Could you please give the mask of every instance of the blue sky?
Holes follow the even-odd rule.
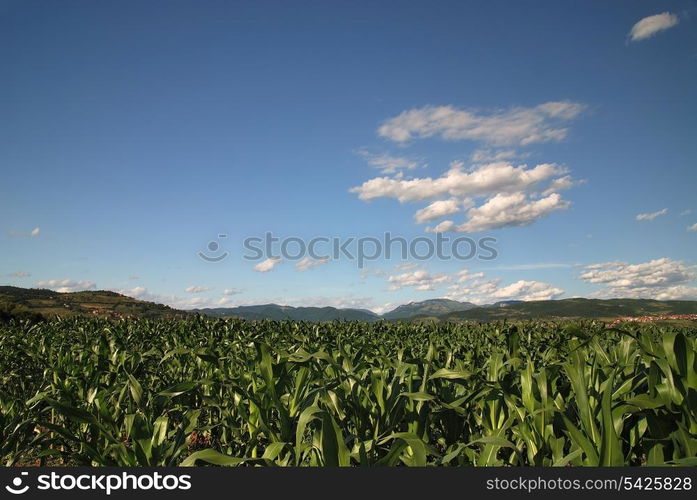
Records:
[[[63,290],[110,289],[183,307],[263,303],[352,306],[382,310],[404,302],[444,296],[477,302],[581,296],[619,296],[697,299],[696,223],[697,5],[694,1],[629,1],[611,2],[385,2],[48,2],[0,1],[0,52],[6,72],[0,83],[0,283]],[[375,260],[362,270],[349,260],[265,262],[243,260],[242,239],[270,232],[281,237],[381,237],[386,231],[408,239],[426,236],[438,225],[450,237],[496,237],[497,260]],[[196,255],[222,233],[217,254],[229,253],[220,263],[206,262]]]

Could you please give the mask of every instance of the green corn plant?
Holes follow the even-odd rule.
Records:
[[[0,456],[6,465],[34,464],[151,466],[194,465],[237,466],[547,466],[692,464],[697,452],[697,329],[634,324],[610,328],[599,322],[529,322],[484,324],[322,323],[225,320],[194,317],[176,320],[70,318],[37,324],[13,323],[0,325]]]

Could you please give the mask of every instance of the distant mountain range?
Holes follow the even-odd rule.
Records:
[[[194,312],[216,317],[236,317],[251,320],[269,319],[274,320],[320,321],[346,320],[359,321],[378,321],[382,317],[370,311],[359,309],[340,309],[332,307],[295,307],[272,304],[264,305],[242,306],[230,308],[211,308],[194,310]]]
[[[425,301],[413,302],[399,306],[395,309],[382,315],[382,318],[387,320],[408,319],[417,316],[437,316],[470,310],[479,307],[471,302],[462,302],[446,299],[430,299]]]
[[[180,311],[161,304],[143,301],[109,291],[90,291],[63,293],[42,289],[30,289],[8,286],[0,286],[0,319],[11,317],[86,315],[110,318],[130,317],[161,318],[181,317],[194,313],[198,313],[213,317],[235,317],[250,320],[261,320],[332,321],[337,320],[373,322],[382,320],[391,321],[474,321],[483,322],[507,319],[514,320],[549,318],[592,318],[608,320],[624,317],[697,314],[697,301],[661,301],[645,299],[610,299],[606,300],[577,298],[528,302],[518,301],[505,301],[480,306],[467,302],[462,302],[446,299],[432,299],[404,304],[382,315],[363,309],[342,309],[331,307],[295,307],[273,304]]]
[[[195,312],[218,317],[236,317],[252,320],[258,319],[323,321],[342,320],[375,321],[383,320],[394,321],[432,320],[439,321],[479,321],[483,322],[507,319],[516,320],[544,318],[593,318],[610,320],[620,317],[654,315],[697,314],[697,301],[660,301],[645,299],[595,299],[574,298],[570,299],[525,302],[512,300],[479,306],[469,302],[462,302],[446,299],[433,299],[401,305],[389,312],[379,315],[369,311],[354,309],[339,309],[331,307],[294,307],[271,304],[256,306],[246,306],[231,308],[201,309]]]

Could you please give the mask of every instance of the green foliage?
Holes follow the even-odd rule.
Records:
[[[34,462],[77,465],[165,466],[170,465],[266,466],[525,465],[548,466],[585,465],[646,465],[686,463],[697,454],[697,343],[694,330],[640,325],[622,331],[594,322],[571,324],[536,322],[479,325],[362,323],[354,322],[319,323],[190,319],[108,321],[95,318],[72,318],[35,324],[13,322],[0,328],[0,456],[6,465]]]
[[[40,314],[24,306],[18,304],[7,302],[0,302],[0,323],[8,323],[12,321],[24,321],[34,323],[44,320],[44,317]]]

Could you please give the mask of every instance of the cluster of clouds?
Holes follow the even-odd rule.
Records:
[[[635,264],[618,261],[592,264],[580,267],[581,271],[577,278],[589,284],[603,287],[589,296],[601,298],[642,298],[660,300],[697,300],[697,266],[688,265],[681,261],[665,257]],[[538,281],[520,280],[505,285],[500,278],[488,278],[484,272],[474,272],[464,269],[452,275],[443,273],[434,274],[422,269],[415,269],[411,271],[387,275],[388,290],[393,291],[408,288],[420,291],[431,291],[447,283],[445,298],[482,304],[505,300],[520,300],[529,301],[558,299],[565,294],[564,290],[552,284]],[[514,266],[523,270],[545,267],[578,267],[565,264],[538,264],[529,266]]]
[[[193,309],[213,307],[225,307],[231,305],[230,297],[190,296],[181,297],[175,294],[160,294],[152,292],[145,287],[140,286],[128,289],[112,289],[112,291],[137,299],[147,301],[165,304],[178,309]],[[212,290],[206,287],[193,286],[185,289],[188,294],[203,293],[201,292],[190,292],[189,289],[195,289],[204,288]]]
[[[409,158],[394,156],[387,153],[381,153],[377,154],[369,152],[365,149],[359,149],[356,153],[360,156],[370,165],[378,169],[382,174],[400,174],[406,170],[413,170],[420,166],[423,162]]]
[[[449,105],[435,106],[431,105],[408,109],[384,121],[377,129],[378,136],[403,147],[416,139],[438,139],[448,141],[472,141],[484,145],[471,154],[469,167],[460,161],[451,162],[448,169],[436,176],[407,177],[416,170],[428,166],[423,159],[358,149],[357,154],[382,174],[350,189],[359,199],[367,202],[378,198],[391,198],[403,203],[422,203],[412,216],[417,224],[426,224],[426,232],[454,231],[474,233],[503,228],[528,225],[555,212],[568,209],[571,203],[560,194],[582,182],[572,177],[568,169],[555,163],[514,164],[530,154],[516,150],[538,144],[562,141],[568,137],[570,123],[581,115],[587,107],[583,104],[566,100],[546,102],[532,107],[517,106],[491,110],[467,109]],[[578,278],[587,283],[603,287],[593,296],[665,299],[697,299],[697,271],[694,267],[668,257],[637,264],[617,261],[586,265]],[[546,300],[561,297],[565,291],[549,283],[521,280],[504,285],[500,278],[488,278],[484,273],[462,270],[454,274],[432,273],[412,263],[396,266],[393,273],[376,270],[373,274],[387,278],[388,290],[412,289],[419,291],[432,291],[447,285],[447,298],[481,303],[503,300]],[[142,286],[114,291],[139,299],[165,303],[180,308],[207,307],[231,305],[231,297],[243,293],[237,289],[225,289],[216,297],[209,297],[212,288],[200,284],[184,288],[185,296],[155,294]],[[670,11],[645,17],[634,24],[628,34],[629,42],[644,41],[678,25],[681,19]],[[347,296],[336,298],[321,297],[296,299],[299,305],[326,305],[384,310],[395,304],[377,305],[372,298]],[[95,283],[87,280],[63,279],[39,281],[35,285],[63,292],[95,290]],[[329,260],[306,257],[294,264],[297,271],[304,272],[326,264]],[[272,271],[283,261],[279,258],[269,258],[253,266],[254,271],[264,273]],[[636,221],[652,221],[669,213],[665,208],[636,215]],[[41,234],[38,226],[30,230],[9,232],[9,236],[32,238]],[[6,275],[12,278],[26,278],[32,275],[27,271],[17,271]],[[686,228],[697,233],[697,222]],[[456,215],[460,215],[461,223],[454,220]],[[679,215],[690,215],[687,210]]]
[[[58,292],[65,293],[90,290],[94,290],[97,286],[94,282],[86,280],[63,279],[61,280],[51,280],[39,281],[35,284],[40,287],[54,290]]]
[[[466,269],[459,271],[453,275],[442,273],[433,274],[424,269],[416,269],[412,271],[387,276],[388,290],[394,291],[406,288],[412,288],[418,291],[431,291],[445,284],[450,284],[444,297],[454,300],[465,301],[481,304],[505,300],[548,300],[557,298],[564,294],[564,290],[544,282],[520,280],[503,286],[500,278],[487,278],[483,272],[474,273]]]
[[[379,137],[403,146],[417,139],[436,138],[447,141],[473,141],[487,145],[471,154],[472,167],[467,170],[461,162],[452,163],[449,170],[437,177],[406,177],[406,172],[416,169],[422,162],[385,153],[373,154],[363,149],[357,151],[369,164],[379,169],[383,174],[349,190],[362,200],[367,201],[377,198],[393,198],[401,202],[430,202],[414,214],[415,221],[420,224],[444,218],[461,212],[465,214],[464,223],[446,219],[426,228],[427,233],[448,231],[477,232],[530,224],[554,212],[567,209],[571,204],[559,194],[577,183],[565,169],[553,164],[543,164],[530,168],[525,165],[516,166],[511,162],[527,155],[518,153],[514,148],[564,140],[569,135],[569,124],[587,108],[584,104],[563,100],[546,102],[532,107],[517,106],[493,110],[467,109],[449,105],[429,105],[406,110],[382,123],[376,131]],[[628,36],[631,42],[645,40],[679,24],[679,17],[669,11],[643,18],[632,27]],[[666,213],[660,211],[652,214],[640,214],[636,220],[651,220]]]
[[[213,290],[212,286],[192,285],[183,289],[186,295],[182,296],[174,294],[161,294],[152,292],[144,286],[138,286],[130,288],[116,288],[110,287],[105,289],[141,300],[165,304],[175,308],[184,309],[211,307],[224,307],[233,305],[233,296],[243,293],[241,289],[224,289],[219,296],[201,295]],[[39,280],[35,283],[37,287],[50,289],[62,293],[97,290],[97,286],[93,281],[70,279]],[[30,276],[30,273],[23,273],[23,277]]]
[[[305,257],[295,264],[296,271],[304,272],[314,268],[321,266],[329,262],[329,257],[315,258],[309,257]]]
[[[144,287],[136,287],[131,289],[116,289],[112,291],[141,300],[163,303],[178,309],[195,309],[221,307],[232,307],[250,305],[257,305],[261,303],[274,303],[291,306],[316,307],[327,307],[365,309],[380,313],[395,307],[393,303],[377,303],[374,298],[370,297],[350,295],[335,297],[297,297],[293,298],[283,297],[267,297],[263,299],[248,298],[243,300],[232,299],[231,296],[241,294],[239,289],[227,289],[222,292],[222,296],[206,297],[208,296],[182,297],[174,295],[165,295],[153,293]]]
[[[697,280],[697,271],[695,266],[689,266],[682,262],[668,258],[661,258],[638,264],[631,264],[619,261],[601,263],[585,266],[580,278],[589,284],[602,285],[603,289],[593,294],[597,297],[645,298],[659,300],[692,300],[697,299],[697,287],[691,284]]]
[[[464,232],[477,232],[507,227],[527,225],[556,211],[568,208],[570,204],[559,193],[576,185],[566,168],[552,163],[545,163],[530,167],[523,165],[515,166],[505,161],[480,165],[466,169],[464,163],[455,160],[446,172],[436,178],[428,177],[406,179],[402,177],[388,176],[373,178],[350,190],[362,200],[367,201],[382,197],[395,199],[401,202],[429,202],[426,206],[417,210],[413,216],[417,223],[426,223],[461,212],[466,214],[466,220],[458,225],[452,220],[441,221],[436,227],[427,227],[426,232],[440,232],[452,230]]]
[[[244,293],[243,290],[235,288],[224,289],[222,292],[208,293],[213,291],[215,288],[199,285],[195,285],[184,288],[186,295],[182,296],[174,294],[161,294],[153,292],[143,286],[139,286],[132,288],[112,288],[111,290],[124,295],[141,300],[165,304],[178,309],[194,309],[224,307],[233,307],[239,304],[240,301],[232,297]]]
[[[659,300],[697,300],[697,266],[665,257],[635,264],[619,261],[597,263],[583,266],[566,264],[548,263],[512,266],[501,270],[530,270],[554,267],[580,267],[580,273],[576,277],[586,283],[600,287],[591,297],[606,298],[643,298]],[[423,292],[442,290],[444,298],[481,304],[510,300],[533,301],[559,299],[566,293],[563,289],[549,283],[531,280],[520,280],[504,283],[502,279],[489,277],[483,271],[475,272],[465,269],[452,273],[432,273],[411,261],[394,266],[391,271],[373,270],[362,270],[362,278],[371,274],[385,279],[388,292],[407,289]],[[186,309],[212,307],[227,307],[260,303],[258,298],[239,301],[236,296],[243,293],[241,289],[230,288],[216,294],[208,294],[213,288],[201,285],[192,285],[185,288],[186,296],[169,295],[153,293],[143,286],[128,288],[112,288],[111,290],[137,299],[167,304],[175,308]],[[264,298],[264,302],[273,302],[287,305],[369,309],[379,313],[394,308],[397,304],[393,302],[379,304],[371,297],[348,295],[339,297],[326,297]],[[72,292],[97,289],[95,283],[87,280],[63,279],[36,282],[37,286],[51,289],[61,292]]]
[[[659,217],[665,216],[669,212],[667,208],[664,208],[655,212],[641,213],[636,215],[635,219],[638,221],[652,221]],[[697,231],[697,223],[687,226],[686,231]],[[681,217],[690,215],[692,212],[691,208],[683,211],[679,214]]]
[[[404,143],[416,138],[439,137],[446,140],[465,140],[480,141],[496,145],[519,145],[524,146],[536,143],[563,140],[567,135],[568,129],[564,124],[579,115],[584,109],[583,105],[568,101],[552,101],[533,107],[515,107],[487,112],[457,108],[453,106],[426,106],[405,111],[383,123],[378,130],[378,135],[398,143]]]
[[[528,301],[557,299],[564,294],[564,290],[548,283],[538,281],[520,280],[502,286],[502,280],[498,278],[488,279],[484,273],[472,273],[466,269],[457,273],[455,283],[448,287],[446,298],[463,301],[473,302],[478,304],[509,300],[519,300]]]
[[[551,101],[532,107],[516,107],[487,111],[458,108],[451,106],[428,106],[407,110],[385,121],[377,130],[379,136],[399,144],[405,144],[412,140],[434,137],[451,141],[466,140],[483,142],[486,148],[476,150],[471,156],[471,165],[468,169],[462,161],[453,161],[447,170],[436,177],[407,177],[405,171],[415,169],[419,163],[413,160],[386,155],[372,155],[361,149],[361,155],[372,165],[381,169],[382,174],[350,189],[360,200],[369,201],[379,198],[392,198],[402,203],[428,203],[414,213],[414,219],[419,225],[437,221],[424,229],[428,232],[458,231],[471,233],[516,226],[525,226],[554,212],[567,209],[570,203],[559,194],[577,184],[565,167],[552,163],[543,163],[529,167],[524,164],[516,165],[511,161],[526,155],[500,146],[528,146],[532,144],[564,140],[568,134],[568,124],[583,112],[585,105],[569,101]],[[460,213],[464,214],[464,222],[457,223],[448,217]]]
[[[532,168],[522,165],[517,167],[505,162],[495,163],[479,166],[466,170],[463,162],[456,161],[451,163],[448,171],[436,178],[429,177],[409,179],[401,179],[390,177],[379,177],[366,181],[362,185],[351,189],[362,200],[367,201],[381,197],[394,198],[401,202],[424,201],[447,196],[454,197],[473,203],[472,198],[485,197],[495,194],[510,194],[538,190],[541,183],[565,176],[569,172],[564,168],[552,163],[540,164]]]
[[[308,256],[297,261],[294,266],[297,271],[304,272],[326,264],[330,261],[329,257],[314,258]],[[281,263],[283,259],[276,257],[270,257],[258,263],[252,267],[253,270],[260,273],[266,273],[272,271]]]
[[[412,287],[416,290],[421,291],[429,291],[433,290],[439,285],[448,282],[451,278],[446,274],[432,274],[422,268],[411,272],[407,272],[395,275],[389,276],[387,280],[390,284],[388,290],[393,291],[399,290],[406,287]]]

